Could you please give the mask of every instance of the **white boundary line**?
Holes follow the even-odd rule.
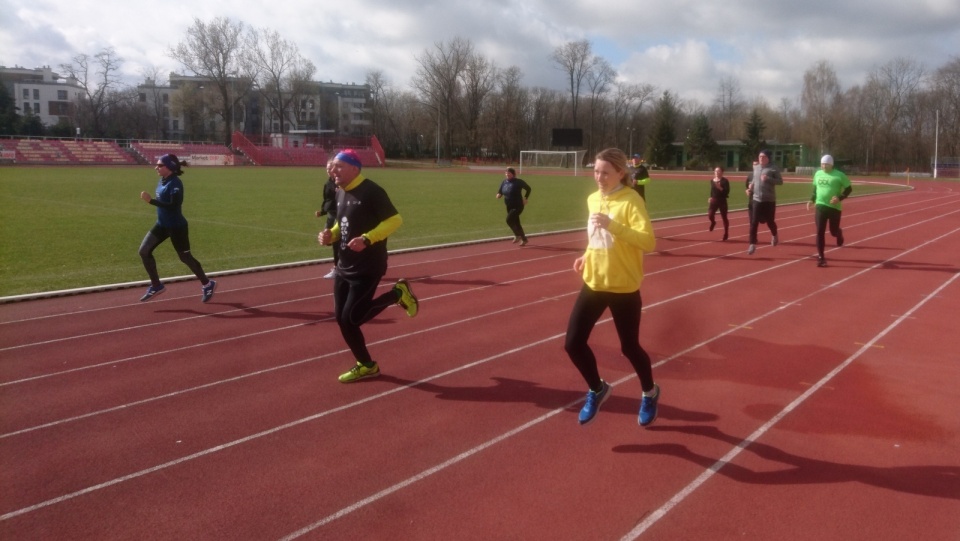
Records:
[[[90,493],[156,472],[306,423],[387,396],[418,386],[424,383],[492,361],[560,338],[565,334],[561,333],[431,376],[427,378],[346,404],[263,431],[161,464],[4,514],[0,518],[1,522]],[[392,486],[296,532],[297,537],[374,502],[397,490],[430,476],[515,435],[579,403],[583,399],[572,402],[471,449],[400,483]],[[836,282],[788,303],[784,303],[767,313],[726,331],[694,347],[700,347],[792,305],[827,291],[832,287],[879,267],[958,231],[958,229],[932,239]],[[658,367],[692,349],[688,348],[654,364]],[[935,217],[893,231],[898,231],[940,218]],[[632,374],[611,384],[615,386],[634,378]],[[779,265],[775,268],[797,263],[798,259]],[[696,293],[689,292],[675,298],[682,298]],[[710,289],[720,284],[715,284],[702,289]],[[772,270],[767,268],[753,274]],[[609,317],[599,323],[610,322]],[[674,298],[656,304],[671,302]],[[950,212],[939,217],[954,214]]]

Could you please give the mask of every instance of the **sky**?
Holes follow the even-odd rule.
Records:
[[[195,18],[205,22],[224,16],[250,27],[275,30],[298,47],[302,56],[316,64],[316,80],[363,84],[367,73],[379,69],[392,86],[407,90],[418,67],[416,57],[457,37],[469,40],[477,51],[500,68],[519,67],[524,86],[566,90],[564,74],[550,58],[554,50],[565,43],[585,39],[591,42],[594,53],[610,62],[623,82],[648,84],[708,107],[716,97],[721,80],[734,78],[745,100],[763,99],[775,108],[783,99],[798,100],[804,73],[822,59],[831,63],[843,89],[864,83],[870,72],[897,58],[911,59],[932,71],[960,55],[960,0],[732,0],[669,0],[354,0],[347,2],[289,0],[277,2],[258,0],[170,0],[158,3],[126,0],[0,0],[0,65],[31,68],[49,66],[56,71],[80,52],[92,56],[112,46],[122,60],[122,81],[136,86],[150,71],[188,73],[169,56],[169,50],[184,39]]]

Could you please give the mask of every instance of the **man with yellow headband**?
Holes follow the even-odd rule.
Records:
[[[397,304],[405,309],[409,318],[418,314],[418,302],[406,280],[400,279],[391,290],[375,298],[374,294],[387,269],[387,239],[402,223],[402,219],[383,188],[361,174],[362,163],[354,150],[344,150],[336,155],[330,172],[337,186],[337,219],[332,228],[325,228],[317,237],[322,246],[338,242],[340,251],[334,285],[335,316],[345,341],[356,359],[356,365],[349,371],[339,376],[339,382],[348,383],[381,375],[379,367],[370,356],[360,327],[391,305]]]

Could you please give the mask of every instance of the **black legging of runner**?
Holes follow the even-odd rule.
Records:
[[[816,234],[816,243],[818,254],[820,259],[824,259],[825,241],[825,235],[828,223],[830,232],[833,237],[838,238],[842,235],[842,231],[840,227],[841,211],[834,208],[822,205],[816,205],[815,212]]]
[[[750,218],[749,244],[757,244],[758,227],[761,222],[765,222],[773,236],[777,236],[777,225],[775,221],[776,202],[762,202],[752,201],[752,210]]]
[[[153,286],[158,287],[162,286],[157,268],[156,261],[152,254],[156,247],[169,237],[180,259],[200,280],[204,286],[209,282],[200,262],[191,254],[188,232],[188,227],[178,228],[166,228],[156,224],[144,237],[138,251],[144,266]]]
[[[642,390],[647,393],[653,389],[654,383],[650,358],[639,342],[639,329],[641,317],[642,301],[639,291],[628,293],[615,293],[594,291],[584,284],[576,301],[570,317],[566,334],[565,350],[591,390],[600,390],[601,382],[595,355],[588,344],[588,340],[596,323],[606,308],[610,309],[621,346],[621,352],[629,361],[640,379]]]
[[[368,351],[363,333],[360,327],[375,317],[388,307],[397,303],[397,294],[393,288],[374,299],[374,295],[380,282],[381,276],[362,276],[347,278],[338,273],[334,281],[335,317],[344,339],[357,361],[364,363],[371,363],[372,359]]]
[[[516,237],[518,237],[522,240],[526,240],[525,234],[520,221],[520,215],[523,211],[525,207],[521,206],[520,207],[510,208],[507,209],[507,213],[506,222]]]
[[[716,198],[713,202],[709,204],[708,213],[708,217],[712,227],[716,224],[715,215],[718,210],[720,213],[724,228],[725,233],[727,233],[729,228],[729,223],[727,215],[728,209],[728,202],[726,198]]]

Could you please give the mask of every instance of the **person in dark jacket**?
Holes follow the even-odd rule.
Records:
[[[328,178],[323,187],[323,198],[320,210],[315,213],[318,218],[326,216],[326,221],[325,225],[326,229],[331,229],[336,221],[337,206],[336,203],[336,195],[337,185],[331,173],[332,171],[333,161],[332,159],[327,162],[326,170]],[[337,264],[339,260],[339,243],[333,243],[332,248],[334,265],[331,269],[323,278],[328,279],[335,278],[337,271]]]
[[[711,181],[710,194],[708,201],[708,217],[710,224],[709,231],[714,231],[716,224],[715,215],[719,210],[724,228],[723,241],[728,240],[729,224],[727,213],[728,209],[728,200],[730,189],[730,184],[728,179],[723,176],[724,170],[721,166],[714,169],[714,176]]]
[[[418,302],[406,280],[401,279],[387,292],[375,297],[378,286],[387,269],[388,252],[387,239],[402,223],[402,218],[383,188],[361,174],[361,161],[355,151],[347,149],[337,154],[333,161],[332,175],[337,185],[337,219],[331,228],[324,228],[317,237],[321,245],[340,244],[340,253],[334,284],[335,317],[343,337],[356,361],[352,369],[338,377],[340,382],[348,383],[379,376],[380,369],[369,353],[361,327],[391,305],[397,304],[404,308],[410,318],[418,314]]]
[[[496,194],[496,198],[503,198],[506,204],[507,214],[506,222],[514,235],[513,243],[518,243],[522,246],[526,245],[528,241],[520,221],[520,215],[524,209],[532,190],[524,180],[516,177],[516,171],[512,168],[508,168],[505,172],[505,178],[501,183],[499,190]]]
[[[170,239],[181,261],[200,279],[202,286],[202,302],[206,303],[212,298],[217,283],[207,277],[199,261],[192,255],[188,233],[188,223],[182,213],[182,206],[184,195],[184,188],[180,177],[187,162],[179,160],[176,155],[166,154],[158,158],[155,168],[160,177],[155,198],[145,191],[141,192],[140,197],[144,202],[157,207],[157,221],[144,238],[138,251],[151,283],[140,301],[146,301],[164,292],[165,288],[158,275],[156,261],[152,254],[155,248],[166,239]]]

